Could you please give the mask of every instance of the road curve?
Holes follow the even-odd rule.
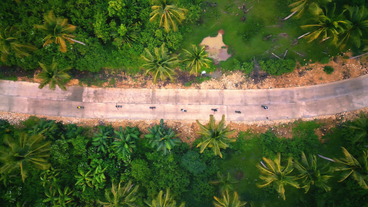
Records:
[[[127,119],[156,119],[185,120],[208,120],[209,114],[215,114],[216,119],[225,114],[228,121],[248,121],[288,119],[307,118],[324,115],[329,115],[368,107],[368,75],[360,77],[331,83],[304,87],[273,89],[247,90],[206,90],[184,89],[131,89],[109,88],[92,88],[76,86],[67,87],[67,91],[58,90],[52,91],[46,87],[40,91],[37,83],[0,80],[0,111],[14,112],[30,114],[84,118]],[[260,105],[268,105],[268,110],[263,109]],[[77,109],[77,106],[84,106],[84,109]],[[121,108],[115,108],[116,104],[121,105]],[[149,109],[153,105],[157,109]],[[217,112],[210,111],[217,108]],[[180,109],[187,109],[186,113]],[[241,114],[234,112],[241,110]]]

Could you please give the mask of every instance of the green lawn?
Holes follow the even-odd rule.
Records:
[[[206,11],[201,21],[197,24],[191,26],[191,31],[185,34],[182,47],[187,48],[190,44],[199,44],[206,36],[216,36],[218,31],[222,28],[225,32],[224,36],[224,43],[229,46],[229,53],[242,62],[251,60],[252,58],[263,59],[274,58],[272,52],[282,58],[287,48],[289,51],[286,58],[296,58],[302,63],[304,59],[308,60],[319,61],[322,57],[326,56],[323,52],[326,48],[326,44],[315,42],[311,44],[302,39],[294,46],[292,46],[296,38],[307,32],[300,28],[308,19],[299,20],[291,18],[285,21],[281,20],[290,14],[290,10],[287,1],[277,0],[257,0],[253,1],[227,0],[216,0],[211,3],[217,2],[218,6],[212,7],[205,2],[203,6]],[[245,2],[245,10],[251,9],[245,14],[239,7]],[[306,55],[302,57],[296,54],[295,52]],[[241,20],[243,16],[246,18],[244,22]],[[234,61],[231,57],[227,62]],[[333,53],[330,49],[325,52]],[[268,35],[273,35],[266,40]]]

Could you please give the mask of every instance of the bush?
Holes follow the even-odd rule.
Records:
[[[260,67],[265,71],[271,75],[277,75],[275,76],[281,75],[285,73],[289,73],[293,71],[296,66],[296,64],[295,60],[291,59],[282,60],[278,59],[270,59],[266,61],[260,61]]]
[[[249,74],[253,71],[254,67],[254,62],[252,61],[250,62],[243,62],[241,68],[241,72],[242,70],[245,74]]]
[[[206,164],[200,159],[200,156],[198,152],[192,151],[188,151],[181,159],[181,165],[187,170],[192,173],[197,175],[198,174],[202,173],[206,168]]]
[[[323,57],[320,62],[323,64],[325,64],[329,63],[329,57]]]
[[[334,73],[334,68],[330,66],[325,66],[323,71],[327,73],[325,74],[332,74],[333,71]]]

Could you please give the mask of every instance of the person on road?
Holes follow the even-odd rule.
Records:
[[[268,109],[268,107],[264,105],[261,105],[262,108],[266,110]]]
[[[183,109],[180,110],[183,112],[187,112],[187,110]]]
[[[77,106],[77,109],[84,109],[84,106]]]

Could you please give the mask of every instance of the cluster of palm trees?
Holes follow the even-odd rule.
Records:
[[[288,156],[287,160],[282,160],[279,152],[274,160],[264,157],[262,162],[256,165],[261,174],[260,177],[264,182],[256,185],[261,188],[271,186],[278,192],[279,196],[285,200],[285,186],[289,185],[298,188],[304,188],[306,193],[308,192],[312,185],[323,189],[327,192],[332,189],[326,184],[330,178],[333,177],[333,172],[341,171],[341,179],[338,181],[341,182],[350,177],[356,181],[364,189],[368,189],[367,181],[368,183],[368,154],[365,150],[359,159],[354,158],[346,149],[342,147],[344,155],[344,157],[340,158],[328,159],[328,160],[336,163],[336,167],[328,167],[328,163],[319,163],[316,155],[311,155],[307,158],[303,151],[300,161]],[[293,169],[297,169],[298,173],[296,175],[292,175]],[[302,181],[299,184],[298,180]]]
[[[323,42],[329,39],[331,43],[344,50],[348,44],[354,45],[355,47],[360,48],[362,44],[368,42],[368,12],[365,6],[351,6],[345,5],[340,15],[336,13],[336,4],[327,4],[333,1],[331,0],[300,0],[289,5],[293,14],[284,19],[285,20],[295,14],[298,19],[307,11],[313,15],[312,22],[314,23],[302,26],[303,29],[309,30],[309,32],[301,36],[305,38],[310,42],[317,40]],[[365,46],[364,50],[368,50],[368,45]]]
[[[44,25],[35,25],[34,27],[42,32],[47,36],[44,39],[44,47],[50,44],[55,43],[59,45],[59,50],[64,53],[67,52],[67,47],[66,42],[72,44],[77,43],[85,45],[84,43],[73,39],[76,26],[69,24],[67,19],[56,17],[52,11],[44,15]],[[150,22],[155,22],[159,19],[159,27],[164,27],[166,32],[169,32],[170,30],[177,31],[178,25],[182,23],[188,10],[184,8],[180,8],[175,5],[175,1],[171,0],[154,0],[153,3]],[[155,84],[159,76],[163,80],[168,76],[171,80],[174,73],[174,69],[180,61],[175,57],[171,57],[164,48],[164,43],[161,48],[155,48],[155,52],[154,56],[146,48],[146,55],[142,56],[146,62],[147,74],[151,73],[154,79]],[[7,56],[13,52],[17,57],[21,58],[30,55],[30,52],[34,51],[38,48],[30,44],[25,44],[21,43],[19,38],[22,32],[14,26],[0,31],[0,43],[1,61],[6,62]],[[62,90],[66,90],[65,83],[71,77],[65,72],[71,68],[58,68],[57,64],[54,60],[50,66],[43,63],[39,63],[43,71],[35,78],[43,79],[39,87],[41,90],[45,85],[49,84],[51,90],[54,90],[57,84]],[[191,73],[197,73],[203,65],[208,67],[209,60],[207,59],[203,49],[199,49],[194,46],[192,51],[184,50],[187,54],[185,61],[191,69]],[[138,39],[138,31],[129,27],[118,32],[123,37],[115,37],[113,41],[130,45]]]

